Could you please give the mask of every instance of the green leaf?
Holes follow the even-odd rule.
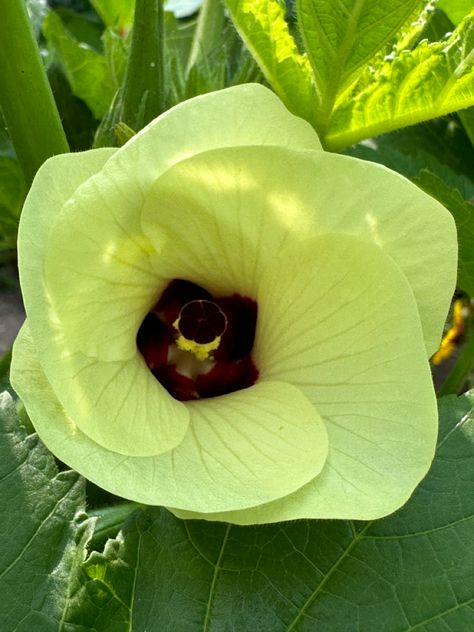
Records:
[[[165,42],[166,60],[169,64],[173,58],[177,58],[178,65],[184,70],[186,66],[193,40],[196,25],[196,21],[179,22],[171,12],[165,11],[164,17],[165,27]],[[172,81],[172,75],[167,79]]]
[[[187,66],[189,69],[198,64],[201,60],[205,60],[210,57],[219,46],[221,42],[225,23],[224,5],[219,0],[205,0],[199,12],[199,16],[197,22]]]
[[[92,5],[106,26],[110,26],[119,31],[126,29],[132,24],[135,3],[134,0],[90,0]]]
[[[310,60],[321,101],[323,124],[327,122],[339,92],[355,79],[355,74],[383,47],[396,35],[407,20],[416,11],[421,9],[421,0],[386,0],[382,3],[377,0],[341,0],[337,2],[333,0],[297,0],[298,22],[308,56]]]
[[[103,45],[101,39],[103,30],[103,26],[99,18],[93,11],[83,12],[79,13],[67,7],[62,6],[55,8],[55,13],[59,16],[65,28],[72,38],[82,43],[99,52],[103,52]]]
[[[472,0],[438,0],[438,7],[444,10],[453,23],[458,24],[472,9]]]
[[[310,63],[306,56],[299,53],[295,42],[289,31],[285,18],[285,7],[277,0],[227,0],[227,5],[236,28],[274,90],[292,112],[315,124],[317,107],[319,100],[314,85]]]
[[[463,199],[458,190],[450,188],[442,179],[426,170],[425,170],[412,180],[429,194],[450,210],[455,220],[458,233],[459,252],[458,273],[458,287],[474,297],[474,257],[473,253],[474,233],[474,205]]]
[[[409,17],[396,36],[392,51],[392,53],[394,49],[397,53],[406,49],[412,49],[424,36],[426,30],[432,22],[435,14],[443,12],[437,10],[434,5],[437,0],[425,0],[419,2],[417,8],[413,14]],[[381,56],[382,50],[379,54]]]
[[[472,166],[474,159],[474,152],[461,127],[452,119],[437,119],[437,120],[400,130],[398,132],[380,136],[367,143],[361,143],[351,147],[343,152],[352,156],[382,164],[410,179],[418,175],[420,171],[426,169],[439,177],[450,187],[458,190],[464,198],[468,200],[474,197],[474,179],[472,179]]]
[[[85,101],[97,119],[101,118],[107,110],[113,98],[117,87],[114,83],[110,73],[106,57],[86,45],[75,40],[68,32],[57,14],[50,11],[43,22],[43,32],[51,48],[57,56],[71,85],[74,95]]]
[[[104,553],[92,553],[83,566],[83,584],[67,613],[65,630],[99,630],[103,632],[181,630],[261,630],[265,632],[313,631],[332,632],[362,631],[367,632],[470,630],[474,625],[474,578],[474,494],[474,392],[460,397],[445,397],[441,402],[441,429],[438,454],[430,473],[406,506],[392,516],[377,522],[301,521],[257,527],[241,527],[197,521],[181,521],[162,509],[152,507],[132,515],[118,538],[107,543]]]
[[[109,70],[113,83],[117,87],[121,85],[124,77],[127,59],[129,43],[129,39],[121,37],[113,28],[108,28],[104,31],[103,38],[105,54]]]
[[[454,172],[474,182],[472,166],[474,162],[474,150],[456,116],[450,116],[445,118],[437,119],[399,130],[395,132],[373,140],[378,145],[388,142],[405,153],[416,157],[421,151],[423,155],[420,159],[420,169],[425,168],[435,172],[450,183],[448,172],[438,173],[433,166],[434,160],[450,168],[450,173]],[[469,187],[464,187],[457,183],[451,185],[459,189],[466,198],[471,197],[474,193],[469,193]],[[429,162],[424,165],[422,161],[429,155]]]
[[[326,139],[327,147],[334,150],[350,145],[362,139],[432,118],[442,116],[450,112],[474,105],[474,10],[445,41],[433,43],[423,41],[412,51],[402,51],[399,55],[387,58],[382,67],[373,72],[371,81],[365,80],[365,87],[351,99],[347,100],[334,111]]]
[[[0,395],[0,505],[2,509],[0,524],[0,617],[3,630],[13,630],[20,632],[61,630],[65,612],[75,582],[77,571],[85,555],[85,545],[91,534],[93,522],[80,513],[84,506],[84,482],[75,472],[58,472],[53,458],[40,442],[36,434],[28,435],[19,424],[11,396],[5,392]]]

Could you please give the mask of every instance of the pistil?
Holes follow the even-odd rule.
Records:
[[[218,349],[223,335],[227,327],[227,317],[220,307],[212,301],[206,300],[194,300],[185,304],[181,310],[179,316],[172,325],[179,334],[175,342],[180,350],[191,352],[197,359],[202,361],[207,360],[212,352]]]
[[[205,289],[189,281],[175,279],[169,283],[157,303],[144,320],[137,335],[137,346],[152,373],[174,398],[182,401],[219,396],[251,386],[257,381],[259,374],[251,355],[254,341],[257,316],[257,304],[253,299],[236,294],[215,298]]]

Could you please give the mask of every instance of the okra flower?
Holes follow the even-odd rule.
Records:
[[[25,205],[19,231],[19,263],[27,320],[15,344],[11,378],[40,436],[57,457],[108,491],[139,502],[167,506],[179,516],[221,519],[244,524],[303,518],[373,519],[401,507],[430,466],[437,436],[436,404],[427,359],[437,348],[456,277],[456,238],[452,218],[443,207],[400,176],[380,166],[323,151],[310,125],[290,114],[273,94],[259,85],[245,85],[188,100],[158,118],[120,149],[102,149],[54,157],[39,170]]]

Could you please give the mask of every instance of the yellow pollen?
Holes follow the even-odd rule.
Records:
[[[200,343],[186,338],[180,333],[176,340],[176,344],[179,349],[190,352],[199,360],[202,361],[207,360],[212,352],[219,348],[221,340],[221,336],[218,336],[213,340],[207,343]],[[173,323],[173,327],[179,332],[179,318]]]

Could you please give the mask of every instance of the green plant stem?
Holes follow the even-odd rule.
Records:
[[[467,340],[461,350],[458,358],[454,366],[441,387],[438,394],[440,397],[451,394],[459,394],[469,374],[474,369],[474,333],[471,329]]]
[[[69,148],[40,54],[28,16],[24,0],[8,0],[2,3],[2,14],[0,22],[0,106],[13,144],[25,176],[26,183],[30,184],[37,170],[46,159],[56,154],[68,152]]]
[[[137,509],[141,507],[138,503],[131,502],[105,507],[98,509],[91,510],[87,513],[92,517],[97,517],[97,522],[91,542],[92,546],[96,545],[108,538],[115,537],[120,528],[126,519]]]
[[[163,4],[162,0],[136,0],[131,43],[123,87],[121,120],[133,129],[138,131],[165,109],[164,62],[164,27]]]
[[[187,72],[202,60],[207,59],[212,52],[218,47],[222,37],[222,31],[224,27],[224,6],[222,0],[204,0],[200,10],[198,21],[194,35],[187,65]]]

